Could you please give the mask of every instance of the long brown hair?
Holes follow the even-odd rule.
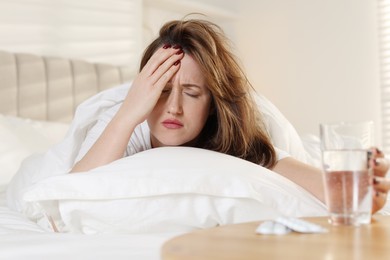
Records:
[[[195,19],[169,21],[160,29],[159,36],[146,49],[140,64],[140,70],[144,67],[155,51],[164,44],[179,45],[183,48],[184,52],[192,56],[199,64],[204,74],[207,86],[212,96],[212,110],[195,146],[228,154],[259,164],[265,167],[272,168],[276,161],[275,151],[264,125],[257,107],[250,93],[252,88],[230,49],[228,40],[223,33],[220,27],[210,21]]]

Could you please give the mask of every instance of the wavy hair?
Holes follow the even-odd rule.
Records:
[[[275,164],[276,160],[275,151],[256,104],[251,94],[252,87],[239,65],[230,49],[229,42],[220,27],[209,21],[196,19],[170,21],[161,27],[159,37],[152,42],[146,49],[142,58],[140,66],[140,71],[156,50],[165,44],[180,45],[185,53],[190,55],[200,66],[206,80],[206,85],[212,96],[211,113],[197,141],[196,147],[212,150],[235,156],[271,169]]]

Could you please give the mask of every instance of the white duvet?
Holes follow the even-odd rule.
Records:
[[[87,132],[96,122],[99,115],[122,101],[128,90],[128,84],[103,92],[91,98],[78,107],[75,117],[64,140],[44,154],[31,156],[24,161],[20,169],[9,185],[7,195],[8,207],[22,213],[45,230],[73,233],[95,234],[102,233],[151,233],[184,232],[199,228],[204,228],[247,221],[268,219],[279,215],[296,216],[317,216],[326,214],[324,205],[301,187],[267,169],[241,159],[207,150],[184,147],[176,147],[153,149],[125,158],[86,173],[67,174],[73,164]],[[271,135],[275,144],[292,155],[303,160],[308,158],[302,143],[294,129],[273,105],[263,97],[258,96]]]
[[[109,259],[122,260],[134,259],[151,260],[156,260],[160,259],[160,249],[163,243],[173,237],[179,235],[178,233],[150,234],[99,234],[92,236],[88,236],[81,234],[58,233],[48,232],[43,229],[20,213],[12,210],[5,206],[5,192],[0,189],[0,259],[15,260],[40,260],[44,259],[67,260],[105,260]]]
[[[308,192],[290,181],[262,167],[234,157],[201,149],[178,147],[152,149],[117,161],[89,172],[76,174],[67,173],[72,166],[87,132],[95,123],[99,115],[120,102],[127,92],[128,84],[98,94],[80,105],[66,137],[59,143],[43,154],[35,154],[25,160],[10,184],[8,182],[24,156],[34,152],[42,152],[58,140],[68,126],[0,116],[0,137],[2,145],[0,149],[0,236],[0,259],[57,259],[95,259],[159,259],[161,245],[174,236],[196,229],[241,222],[269,219],[282,215],[299,217],[326,215],[325,206]],[[301,139],[292,126],[274,106],[263,97],[258,96],[258,102],[274,144],[297,159],[319,166],[318,138],[312,136]],[[386,206],[382,213],[389,214]],[[7,187],[7,203],[5,192]]]

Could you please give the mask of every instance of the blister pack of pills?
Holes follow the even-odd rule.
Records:
[[[256,229],[256,233],[261,234],[276,234],[280,235],[289,233],[293,231],[301,233],[324,233],[329,231],[327,229],[319,225],[301,219],[289,217],[279,217],[275,219],[262,222]]]

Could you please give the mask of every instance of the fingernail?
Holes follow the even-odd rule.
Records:
[[[181,49],[181,46],[177,44],[176,44],[171,47],[174,49]]]
[[[170,48],[171,46],[172,45],[167,43],[165,44],[164,44],[163,48],[166,49]]]
[[[180,64],[180,60],[177,60],[173,65],[177,66],[178,65]]]
[[[183,53],[183,50],[181,49],[177,52],[175,53],[178,55],[179,55]]]

